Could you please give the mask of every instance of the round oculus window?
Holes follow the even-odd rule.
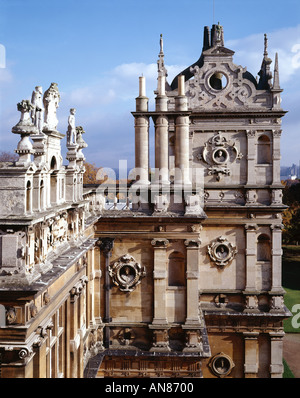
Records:
[[[212,89],[217,90],[219,91],[223,89],[227,86],[228,80],[226,76],[221,72],[215,72],[214,75],[213,73],[209,79],[209,84]]]

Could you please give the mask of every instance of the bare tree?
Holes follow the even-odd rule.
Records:
[[[14,153],[7,151],[0,151],[0,162],[13,162],[18,160],[18,155]]]

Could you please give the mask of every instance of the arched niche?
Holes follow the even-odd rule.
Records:
[[[185,286],[186,282],[185,256],[180,252],[178,251],[174,251],[169,255],[168,262],[168,285],[171,286]]]
[[[257,261],[271,261],[271,243],[270,238],[268,235],[264,234],[260,234],[257,239]]]
[[[271,144],[270,139],[269,137],[265,135],[261,135],[258,139],[257,144],[257,163],[260,164],[270,164],[271,162]]]

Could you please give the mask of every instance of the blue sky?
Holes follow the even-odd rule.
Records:
[[[19,138],[10,132],[19,119],[16,103],[30,97],[35,85],[41,85],[45,91],[52,81],[58,83],[61,99],[57,115],[59,120],[58,129],[61,133],[66,133],[69,110],[72,106],[77,109],[76,124],[83,126],[86,132],[85,139],[89,146],[84,151],[87,161],[106,167],[118,167],[119,160],[128,160],[128,167],[134,167],[134,121],[131,112],[135,110],[135,98],[138,94],[138,76],[146,76],[147,95],[150,99],[150,107],[154,108],[153,91],[156,87],[156,66],[159,50],[159,35],[163,33],[165,60],[170,82],[176,74],[197,60],[201,54],[204,26],[219,22],[224,26],[225,46],[235,51],[234,62],[245,67],[255,76],[259,72],[263,54],[264,33],[268,33],[269,55],[274,60],[275,51],[279,53],[280,82],[283,89],[282,107],[290,112],[283,119],[282,152],[282,165],[298,164],[300,157],[300,111],[300,4],[299,0],[291,0],[266,2],[255,0],[248,1],[234,0],[149,0],[88,0],[82,1],[72,0],[0,0],[0,150],[15,150]],[[65,140],[62,145],[65,149]]]

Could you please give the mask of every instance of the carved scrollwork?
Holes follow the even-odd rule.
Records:
[[[214,262],[217,267],[221,269],[222,269],[232,261],[237,252],[236,247],[233,246],[225,237],[221,236],[214,242],[210,245],[208,247],[208,254],[212,262]]]
[[[20,359],[24,359],[28,357],[32,354],[32,350],[31,350],[26,347],[24,348],[23,348],[19,351],[18,355]]]
[[[219,181],[223,175],[230,175],[230,169],[228,166],[229,162],[231,164],[237,160],[242,158],[242,154],[241,154],[236,146],[235,142],[232,143],[228,141],[226,137],[225,137],[220,130],[216,135],[212,137],[209,141],[205,143],[201,153],[196,156],[198,160],[202,161],[209,166],[208,169],[208,175],[216,175],[217,180]]]
[[[141,281],[141,280],[145,275],[145,268],[140,265],[131,255],[127,254],[123,256],[116,262],[111,266],[109,266],[109,273],[111,277],[114,284],[119,287],[120,291],[129,292],[133,291],[136,287]]]

